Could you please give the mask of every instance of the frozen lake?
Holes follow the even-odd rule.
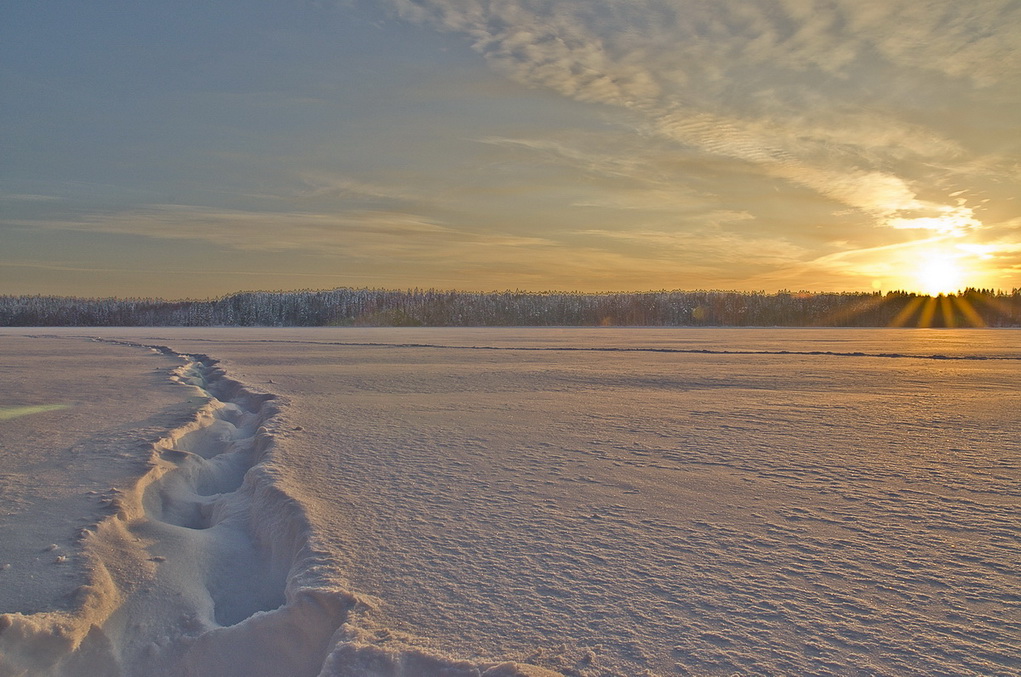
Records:
[[[568,675],[892,674],[1021,675],[1021,332],[1012,330],[724,329],[0,329],[0,450],[6,456],[0,479],[0,610],[0,674],[156,674],[337,675],[538,675],[544,669]]]

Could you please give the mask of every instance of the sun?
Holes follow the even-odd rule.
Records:
[[[937,296],[941,294],[951,294],[960,290],[964,285],[966,274],[958,258],[944,253],[930,252],[923,255],[914,273],[916,286],[920,292],[933,296]]]

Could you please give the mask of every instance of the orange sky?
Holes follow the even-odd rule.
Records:
[[[667,289],[951,291],[962,286],[1021,287],[1021,145],[1021,5],[1013,0],[940,1],[784,0],[561,0],[553,1],[402,0],[294,5],[281,0],[233,1],[189,8],[99,1],[22,4],[6,10],[0,37],[3,143],[0,165],[0,293],[205,297],[242,289],[292,289],[346,286],[605,291]]]

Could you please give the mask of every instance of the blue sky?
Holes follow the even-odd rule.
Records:
[[[606,291],[661,289],[945,290],[967,285],[1010,289],[1021,284],[1021,6],[1016,0],[734,0],[456,0],[144,2],[0,2],[0,292],[205,298],[243,289],[290,289],[347,286]]]

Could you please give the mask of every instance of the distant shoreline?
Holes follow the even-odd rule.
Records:
[[[239,292],[208,300],[167,300],[155,298],[89,298],[34,295],[0,295],[0,327],[46,326],[91,327],[108,326],[248,326],[277,327],[369,326],[440,327],[615,326],[951,327],[1021,327],[1021,290],[968,289],[954,294],[935,297],[907,292],[814,292],[664,291],[606,293],[554,292],[473,292],[432,290],[341,289],[264,292]]]

